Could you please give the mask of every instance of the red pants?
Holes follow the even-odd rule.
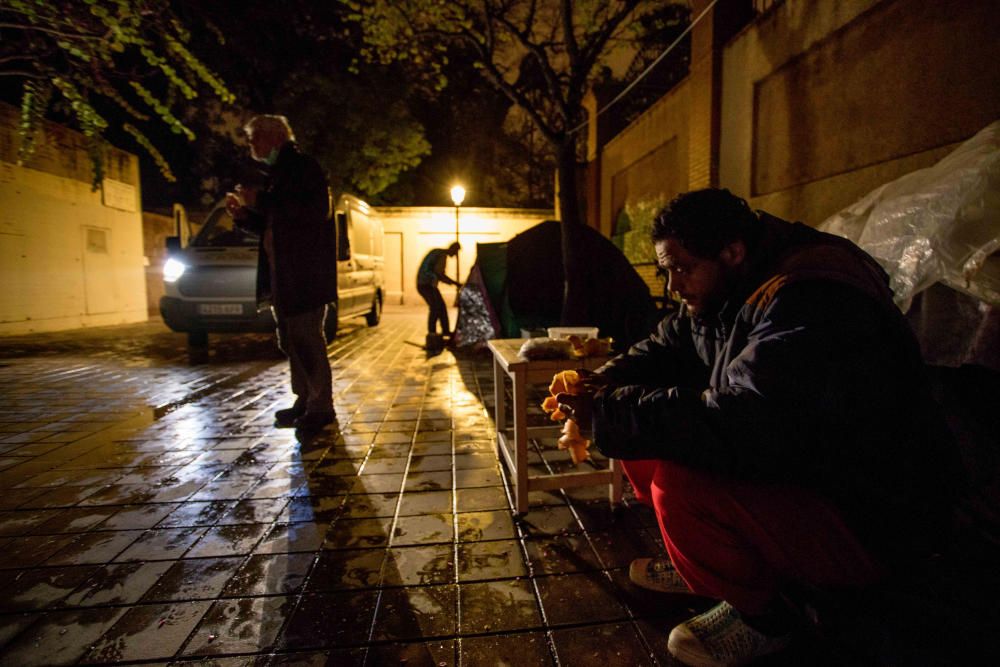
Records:
[[[839,512],[830,503],[807,491],[787,486],[756,484],[726,480],[664,460],[622,461],[638,499],[654,508],[669,556],[679,574],[696,594],[727,601],[743,614],[763,614],[782,588],[792,582],[824,589],[863,587],[880,579],[881,569],[845,524]]]

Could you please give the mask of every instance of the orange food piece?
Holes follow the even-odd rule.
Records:
[[[584,391],[579,373],[573,370],[566,370],[555,374],[549,388],[550,396],[546,397],[541,405],[542,409],[549,414],[550,419],[554,421],[566,420],[563,426],[562,435],[558,441],[558,447],[569,451],[573,463],[577,465],[582,461],[588,460],[590,456],[589,451],[590,441],[582,437],[576,422],[571,419],[566,419],[566,415],[559,410],[556,395],[562,393],[574,395]]]
[[[580,377],[578,372],[574,370],[565,370],[555,374],[549,388],[550,396],[545,398],[541,405],[542,409],[547,413],[552,421],[561,421],[567,416],[558,409],[558,403],[555,397],[560,393],[577,394],[580,390]]]
[[[577,336],[570,336],[568,339],[573,346],[572,352],[575,358],[581,358],[608,355],[610,351],[611,339],[588,338],[582,339]]]
[[[549,388],[550,393],[553,397],[560,393],[577,394],[580,390],[581,379],[579,373],[574,370],[565,370],[555,374]]]
[[[568,450],[572,460],[575,465],[590,458],[589,450],[590,440],[583,438],[575,421],[570,419],[564,423],[562,432],[563,436],[559,438],[558,443],[559,448]]]

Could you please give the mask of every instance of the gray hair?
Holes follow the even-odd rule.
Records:
[[[248,136],[252,136],[258,133],[263,133],[278,137],[285,141],[294,141],[295,137],[287,118],[282,115],[259,115],[252,118],[243,128]]]

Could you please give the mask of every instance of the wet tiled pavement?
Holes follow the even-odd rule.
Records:
[[[107,663],[255,665],[667,665],[666,636],[673,624],[711,605],[708,600],[643,592],[627,580],[630,559],[662,552],[653,514],[632,502],[612,513],[605,486],[535,494],[524,520],[515,520],[494,447],[492,426],[493,380],[489,357],[446,353],[428,358],[421,348],[422,311],[389,310],[378,328],[347,325],[330,347],[338,422],[320,436],[298,439],[293,431],[273,428],[272,413],[290,403],[286,366],[268,336],[220,336],[203,358],[190,358],[181,335],[168,332],[160,322],[0,340],[0,588],[0,665],[102,664]],[[552,471],[571,465],[552,442],[535,442],[531,466]]]

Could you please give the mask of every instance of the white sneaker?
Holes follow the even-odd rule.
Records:
[[[629,577],[632,582],[641,587],[658,592],[678,594],[693,594],[686,583],[678,573],[668,558],[640,558],[632,561],[629,570]]]
[[[738,667],[760,657],[781,651],[789,645],[791,636],[771,637],[760,633],[743,622],[738,611],[725,601],[711,609],[675,627],[669,635],[668,650],[675,657],[691,667]]]

